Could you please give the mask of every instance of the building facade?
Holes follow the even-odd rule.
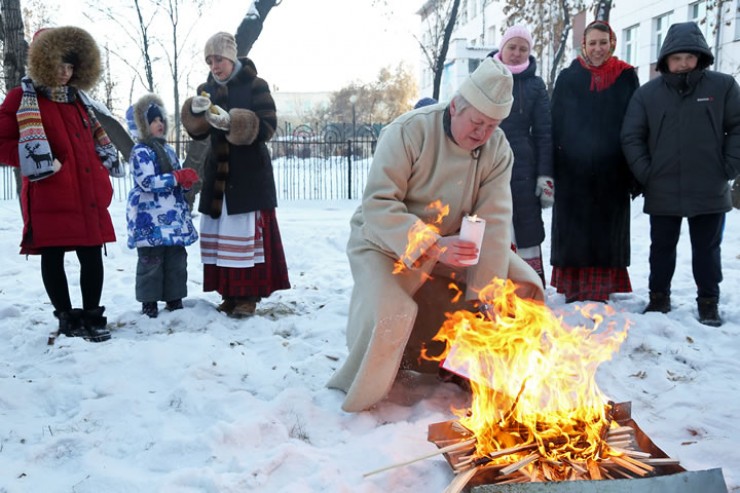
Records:
[[[644,83],[655,76],[655,66],[660,48],[670,25],[677,22],[694,21],[699,24],[715,57],[715,63],[710,69],[728,73],[740,79],[740,0],[655,0],[648,2],[641,0],[619,0],[611,10],[609,22],[617,35],[616,56],[637,67],[640,81]],[[488,0],[461,0],[458,21],[452,36],[440,87],[440,100],[449,100],[466,76],[475,69],[483,58],[498,46],[502,34],[508,25],[501,3]],[[593,12],[586,11],[572,17],[572,30],[562,67],[567,66],[580,50],[580,42],[585,25],[592,20]],[[434,13],[431,7],[437,0],[427,0],[417,12],[421,20],[421,39],[426,44],[430,39],[431,19]],[[431,69],[422,60],[419,86],[421,96],[432,96],[433,75]],[[538,70],[540,75],[549,72],[552,50],[538,59]]]

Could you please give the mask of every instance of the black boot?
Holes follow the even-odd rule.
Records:
[[[90,342],[101,342],[109,340],[111,336],[110,332],[107,328],[107,318],[103,316],[105,306],[83,311],[82,321],[84,333],[83,337]]]
[[[70,309],[72,310],[61,312],[54,310],[54,316],[59,320],[58,330],[50,334],[47,343],[52,346],[59,335],[64,335],[67,337],[84,337],[85,331],[82,322],[83,311],[80,309]]]
[[[650,292],[650,299],[649,303],[645,309],[644,309],[643,313],[654,312],[667,313],[671,311],[671,306],[670,295],[666,293],[658,292]]]
[[[167,301],[166,304],[166,309],[169,311],[173,311],[181,309],[183,309],[183,306],[182,299],[176,299],[178,300]]]
[[[718,312],[718,298],[714,297],[698,297],[696,301],[699,315],[699,322],[707,326],[718,327],[723,324]]]
[[[158,304],[155,300],[155,302],[142,302],[142,313],[146,315],[150,318],[157,318],[158,314]]]

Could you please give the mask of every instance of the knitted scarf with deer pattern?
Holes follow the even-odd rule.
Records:
[[[21,172],[31,180],[36,180],[50,176],[53,172],[53,156],[44,129],[39,109],[36,88],[29,77],[25,77],[20,81],[23,92],[19,108],[16,114],[19,128],[19,157]],[[48,87],[39,86],[38,91],[52,101],[59,103],[74,103],[78,97],[85,108],[90,120],[96,151],[102,162],[112,176],[117,177],[123,176],[124,171],[119,162],[117,150],[96,117],[92,108],[92,104],[82,91],[70,86]]]

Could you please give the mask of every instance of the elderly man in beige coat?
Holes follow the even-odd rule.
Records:
[[[512,102],[512,77],[505,65],[488,57],[464,82],[449,104],[438,104],[418,109],[401,116],[385,127],[379,139],[361,205],[353,215],[347,251],[354,280],[347,331],[349,356],[327,385],[347,392],[342,408],[352,413],[368,409],[387,395],[400,368],[418,371],[430,370],[419,358],[419,349],[441,328],[445,311],[462,308],[474,309],[479,291],[496,278],[510,278],[520,286],[519,295],[544,300],[541,282],[536,272],[511,251],[512,204],[510,186],[513,155],[505,135],[497,126],[509,114]],[[478,253],[475,244],[459,239],[461,220],[468,214],[487,220],[478,264],[467,265]],[[427,207],[438,200],[450,210],[436,226],[439,232],[408,253],[409,230],[436,223],[439,213]],[[463,300],[453,304],[454,293],[447,289],[451,280],[466,292]],[[394,265],[400,258],[407,268],[394,275]]]

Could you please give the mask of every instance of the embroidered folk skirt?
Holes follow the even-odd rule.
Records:
[[[557,292],[565,295],[567,302],[580,301],[608,301],[610,294],[618,292],[633,292],[627,268],[607,267],[558,267],[554,266],[551,275],[551,285],[557,288]]]
[[[257,212],[230,216],[225,222],[204,215],[201,222],[201,259],[204,265],[204,292],[217,291],[224,298],[268,297],[274,291],[290,288],[287,266],[274,208]],[[225,202],[222,217],[228,214]]]

